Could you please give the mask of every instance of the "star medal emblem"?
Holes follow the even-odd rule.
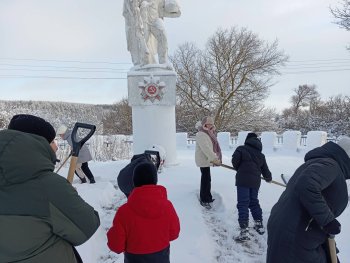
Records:
[[[156,99],[160,101],[161,101],[164,95],[163,89],[165,88],[165,83],[160,81],[160,78],[151,76],[149,77],[144,77],[144,83],[140,82],[138,87],[142,89],[141,96],[144,101],[148,100],[148,99],[153,103]]]

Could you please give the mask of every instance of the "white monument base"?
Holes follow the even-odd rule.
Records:
[[[133,148],[134,154],[138,154],[143,153],[146,149],[150,149],[152,145],[160,145],[165,149],[166,157],[164,165],[169,165],[176,164],[176,138],[175,115],[175,106],[132,106],[133,140]]]
[[[177,163],[176,148],[176,127],[175,112],[176,90],[176,73],[172,70],[165,70],[158,67],[152,67],[148,67],[130,71],[128,73],[128,98],[129,104],[132,108],[133,140],[133,148],[134,154],[139,154],[152,147],[152,145],[158,145],[163,147],[166,153],[166,157],[164,165],[172,165]]]

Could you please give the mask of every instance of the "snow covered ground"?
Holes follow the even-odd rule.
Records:
[[[167,188],[169,198],[172,202],[180,218],[181,226],[180,237],[171,243],[171,262],[212,263],[216,262],[225,263],[239,262],[252,263],[265,263],[267,232],[262,236],[255,235],[253,245],[249,248],[235,242],[232,238],[238,234],[238,228],[236,204],[236,192],[234,176],[234,171],[221,167],[212,168],[212,192],[215,199],[213,210],[206,210],[199,205],[198,198],[200,178],[200,172],[194,162],[194,148],[181,150],[177,152],[178,165],[165,167],[159,177],[159,183]],[[118,172],[130,161],[128,160],[109,162],[90,162],[90,167],[95,176],[97,183],[93,185],[85,184],[80,184],[75,179],[74,184],[81,196],[99,212],[101,220],[101,226],[90,240],[77,248],[85,263],[123,263],[123,256],[110,252],[107,246],[106,232],[111,225],[117,207],[127,201],[122,193],[118,188],[116,181]],[[265,153],[274,180],[281,182],[280,173],[293,174],[294,170],[303,162],[304,153],[280,153],[271,151]],[[272,207],[278,199],[284,188],[278,185],[262,182],[259,197],[263,213],[265,226]],[[348,207],[339,219],[342,224],[342,233],[336,236],[337,245],[340,251],[339,257],[341,262],[350,262],[349,238],[350,228],[350,211]],[[223,152],[223,164],[231,165],[230,160],[233,150]],[[59,174],[66,176],[68,169],[62,169]]]

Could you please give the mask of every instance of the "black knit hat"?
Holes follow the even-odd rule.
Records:
[[[258,137],[256,133],[248,133],[247,138],[246,136],[246,141],[250,138],[257,138]]]
[[[50,143],[53,141],[56,135],[55,131],[53,127],[50,123],[39,117],[27,114],[20,114],[13,116],[8,126],[8,129],[20,131],[24,132],[38,135],[43,137]]]
[[[158,180],[157,175],[157,170],[154,164],[150,162],[141,162],[134,168],[133,177],[133,182],[135,187],[139,187],[145,185],[156,185]]]

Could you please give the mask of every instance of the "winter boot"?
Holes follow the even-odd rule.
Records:
[[[95,179],[93,177],[89,179],[90,183],[90,184],[94,184],[95,183]]]
[[[204,202],[200,200],[200,205],[201,205],[207,209],[208,209],[208,210],[212,208],[212,204],[209,202]]]
[[[85,177],[81,178],[80,176],[79,178],[82,184],[85,183],[87,183],[87,181]]]
[[[257,234],[263,235],[265,232],[265,228],[264,228],[262,220],[256,220],[253,228],[259,233]]]
[[[248,227],[244,228],[242,228],[241,227],[240,232],[239,236],[238,236],[233,239],[237,242],[242,243],[250,240]]]
[[[237,242],[245,242],[249,240],[250,240],[249,233],[248,224],[249,226],[248,222],[242,221],[244,222],[239,222],[240,228],[240,232],[239,236],[238,236],[233,239]]]

